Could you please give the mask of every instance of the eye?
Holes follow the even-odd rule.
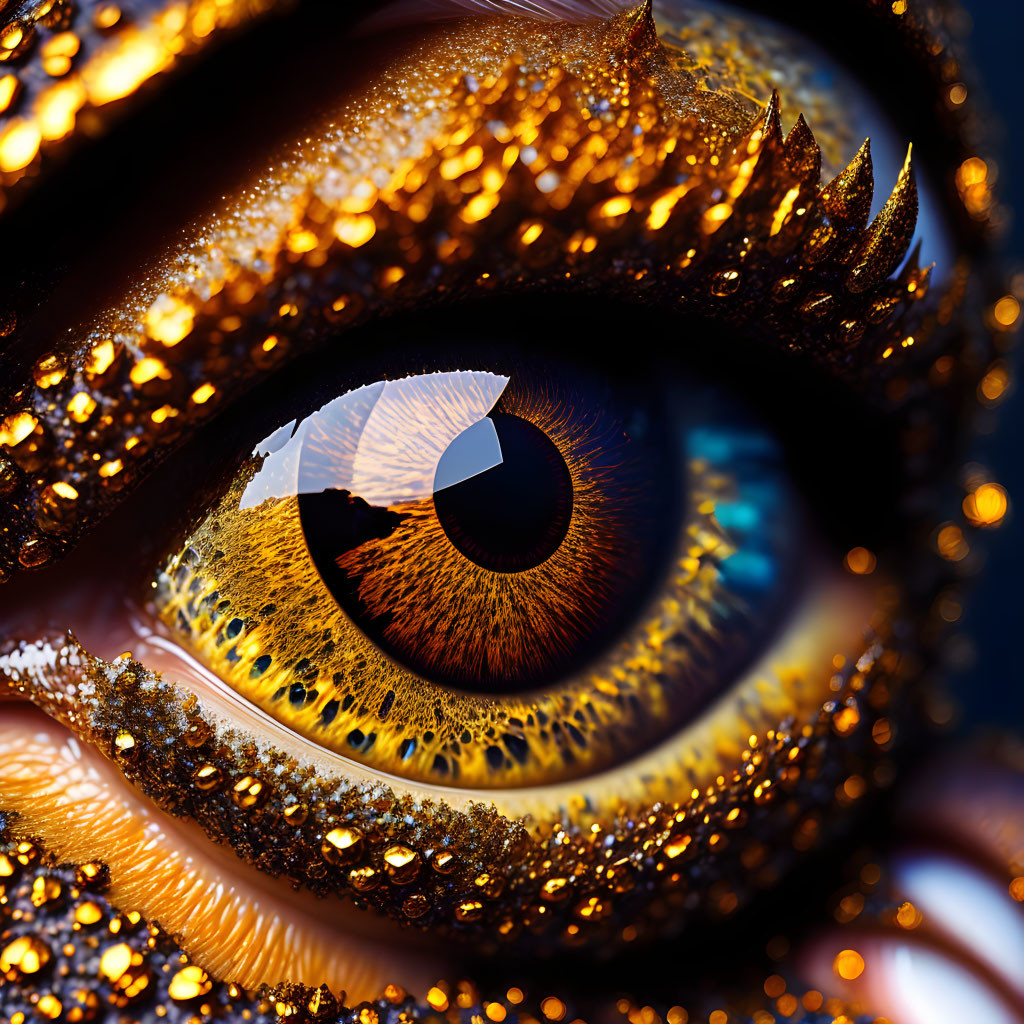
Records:
[[[276,431],[256,449],[222,499],[159,574],[152,606],[171,636],[238,692],[313,742],[391,774],[464,787],[543,786],[614,767],[646,753],[723,698],[788,624],[809,590],[843,589],[834,578],[825,583],[826,543],[806,524],[780,439],[728,385],[682,372],[676,360],[641,356],[603,372],[551,358],[478,344],[450,363],[450,339],[435,360],[463,368],[389,377],[356,387]]]
[[[106,513],[95,547],[9,589],[4,613],[13,633],[34,636],[40,607],[79,638],[28,640],[2,660],[5,692],[30,699],[108,756],[147,799],[200,828],[189,851],[219,841],[263,876],[337,901],[399,950],[423,933],[455,951],[612,949],[734,914],[759,886],[771,884],[864,789],[888,732],[874,730],[906,672],[924,585],[902,472],[912,426],[925,435],[917,380],[944,380],[928,272],[910,255],[919,197],[909,158],[891,170],[874,200],[870,147],[825,127],[823,152],[808,127],[766,90],[761,111],[740,89],[705,89],[690,59],[662,47],[649,6],[583,27],[471,22],[431,34],[236,191],[64,346],[42,354],[2,420],[8,525],[0,550],[11,572],[55,562]],[[144,867],[145,841],[104,827],[104,801],[128,800],[110,774],[88,778],[93,800],[61,804],[81,749],[39,727],[31,752],[18,751],[30,717],[0,744],[0,792],[66,856],[101,849],[129,881]],[[177,905],[146,889],[150,917],[173,911],[182,936],[218,954],[224,876],[209,874]],[[217,962],[227,972],[245,963],[246,982],[337,979],[356,962],[391,963],[348,942],[342,966],[304,959],[247,961],[243,942]],[[47,778],[46,796],[81,827],[32,807],[31,772]],[[921,195],[941,243],[944,226],[925,180]]]

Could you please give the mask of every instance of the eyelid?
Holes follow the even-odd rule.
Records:
[[[805,346],[808,316],[823,330],[827,318],[841,319],[851,332],[840,348],[809,347],[839,374],[861,378],[878,362],[889,371],[916,351],[896,339],[920,320],[928,273],[911,260],[897,280],[884,280],[901,260],[913,227],[917,193],[908,167],[875,224],[867,227],[862,195],[872,182],[869,169],[819,191],[814,140],[805,126],[783,138],[777,97],[752,122],[736,102],[700,90],[677,112],[655,84],[671,72],[647,7],[606,22],[550,32],[541,23],[471,20],[444,35],[449,64],[417,78],[415,61],[370,99],[392,112],[386,139],[405,138],[397,154],[367,126],[360,138],[361,160],[387,153],[388,185],[339,168],[337,128],[327,129],[198,232],[198,238],[75,343],[75,352],[52,352],[36,365],[36,382],[0,424],[10,456],[8,510],[16,524],[0,545],[6,573],[47,564],[204,418],[297,350],[360,319],[408,305],[443,285],[450,296],[484,294],[523,278],[522,267],[546,270],[549,281],[604,280],[629,296],[643,280],[646,299],[700,295],[708,314],[729,317],[780,350]],[[558,117],[578,152],[565,167],[567,196],[541,182],[541,165],[555,160],[546,148],[533,160],[537,118]],[[591,141],[590,111],[581,107],[571,68],[594,65],[631,128],[610,120]],[[481,40],[496,33],[499,53],[527,52],[541,87],[525,109],[501,60],[476,76]],[[820,257],[803,279],[782,277],[768,288],[776,252],[807,241]],[[804,211],[828,212],[829,230],[804,240],[813,218],[786,215],[773,235],[774,194],[806,196]],[[815,273],[828,285],[837,274],[849,278],[849,288],[834,293],[814,288]],[[628,96],[610,87],[622,68],[637,80]],[[263,198],[270,187],[295,198],[268,211]],[[530,112],[526,121],[505,125],[509,105]],[[439,111],[430,89],[459,98]],[[555,227],[573,202],[573,231]],[[316,287],[298,289],[296,267]],[[566,275],[554,276],[552,260],[564,262]],[[405,90],[405,105],[393,106],[395,91]],[[719,270],[726,252],[738,265]],[[693,255],[679,256],[683,242],[691,242]],[[760,234],[761,244],[732,244]],[[635,161],[638,146],[652,162]],[[467,200],[468,180],[480,188]],[[709,135],[692,132],[706,120]]]
[[[700,730],[684,734],[623,771],[569,786],[492,793],[450,790],[381,777],[342,760],[339,775],[313,768],[314,761],[276,750],[232,713],[216,716],[203,681],[162,661],[170,676],[184,680],[187,690],[165,681],[128,657],[99,662],[71,641],[19,646],[0,661],[0,687],[29,698],[104,751],[145,795],[198,822],[213,839],[229,841],[243,858],[250,858],[258,836],[259,866],[327,895],[351,891],[354,870],[370,870],[375,880],[370,893],[357,888],[358,898],[390,916],[456,939],[518,937],[523,920],[531,920],[531,943],[558,948],[566,925],[572,944],[617,942],[616,920],[656,935],[663,926],[646,917],[650,895],[674,877],[685,892],[689,874],[702,878],[697,914],[718,890],[706,879],[729,876],[749,828],[772,849],[779,871],[793,849],[784,837],[792,823],[785,810],[790,800],[810,798],[820,772],[858,771],[876,711],[866,701],[873,678],[885,680],[898,671],[899,657],[876,639],[856,662],[830,659],[837,641],[851,652],[865,649],[851,640],[865,622],[849,607],[836,607],[819,595],[809,611],[831,633],[814,641],[810,621],[793,631],[797,661],[786,661],[778,650],[705,720],[702,728],[716,767],[694,764]],[[390,842],[416,864],[415,886],[376,882],[390,871],[384,847]],[[347,852],[340,861],[326,834],[336,829]],[[442,869],[435,857],[450,849],[456,857]],[[593,898],[606,909],[596,917],[587,911]],[[296,805],[300,813],[292,820],[283,810]],[[881,629],[889,614],[880,610],[876,616]],[[292,736],[293,752],[303,744]]]
[[[194,824],[172,819],[129,789],[115,767],[39,713],[15,709],[0,721],[0,784],[5,810],[18,812],[20,826],[35,835],[45,835],[48,851],[64,863],[104,862],[111,878],[110,896],[120,907],[137,911],[175,936],[213,977],[228,979],[249,989],[280,984],[328,985],[335,992],[345,991],[352,1003],[375,997],[395,976],[424,993],[441,966],[433,949],[417,948],[411,937],[348,904],[320,901],[269,878],[210,843]]]

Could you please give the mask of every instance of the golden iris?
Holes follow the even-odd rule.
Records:
[[[639,755],[693,719],[732,684],[792,608],[808,574],[794,556],[802,515],[785,470],[782,443],[732,391],[658,359],[616,372],[482,347],[470,360],[481,369],[444,369],[379,379],[353,388],[278,430],[255,448],[228,491],[158,578],[156,611],[178,640],[253,703],[324,746],[404,777],[476,787],[540,785],[589,774]]]

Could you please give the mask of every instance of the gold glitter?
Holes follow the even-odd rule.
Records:
[[[6,445],[14,448],[27,438],[34,430],[39,423],[30,413],[22,412],[9,415],[0,422],[0,445]]]
[[[52,960],[52,953],[48,946],[39,938],[33,935],[25,935],[13,940],[0,951],[0,974],[14,981],[20,976],[36,974]]]
[[[56,879],[45,876],[39,876],[33,881],[30,900],[35,907],[41,907],[60,898],[62,891],[62,887]]]
[[[332,863],[341,864],[357,859],[361,852],[363,838],[361,833],[355,829],[340,827],[332,830],[326,835],[321,850],[323,856]]]
[[[863,957],[853,949],[846,949],[837,954],[833,962],[833,970],[837,976],[845,980],[856,980],[863,973],[865,966]]]
[[[59,999],[51,994],[48,993],[41,996],[36,1005],[36,1009],[40,1016],[50,1020],[55,1020],[60,1017],[63,1012],[63,1005]]]
[[[419,871],[420,865],[420,856],[416,851],[402,844],[392,844],[383,851],[383,859],[388,876],[394,884],[404,885],[414,880]]]
[[[844,566],[850,572],[856,575],[867,575],[873,573],[877,565],[877,560],[875,555],[867,549],[862,547],[856,547],[848,551],[844,559]]]
[[[1007,513],[1008,501],[1005,489],[997,483],[984,483],[963,499],[962,507],[965,515],[972,525],[979,527],[998,526]]]
[[[168,987],[168,994],[172,1000],[185,1001],[207,995],[211,991],[213,984],[206,972],[194,965],[189,965],[176,973],[172,978]]]
[[[77,905],[75,911],[75,921],[79,924],[85,926],[89,926],[97,923],[102,920],[103,914],[102,910],[98,904],[92,901],[87,901]]]

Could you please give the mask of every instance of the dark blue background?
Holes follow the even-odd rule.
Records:
[[[968,597],[963,623],[976,649],[973,665],[956,681],[968,721],[1024,727],[1024,469],[1024,386],[1018,381],[1013,394],[998,410],[998,428],[992,436],[978,440],[977,459],[994,471],[995,477],[1009,490],[1012,514],[1007,524],[987,538],[987,565],[976,591]],[[999,192],[1002,200],[1017,209],[1006,244],[1008,269],[1024,270],[1024,119],[1020,113],[1024,27],[1024,4],[1002,0],[982,0],[965,5],[974,19],[973,55],[981,72],[989,101],[1002,122],[1002,156],[999,169]],[[1021,363],[1018,353],[1015,359],[1015,376],[1020,377]]]

